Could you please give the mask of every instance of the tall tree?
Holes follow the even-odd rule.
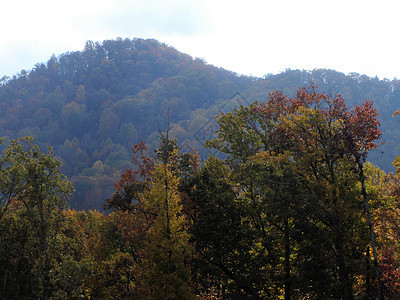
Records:
[[[189,236],[186,226],[187,221],[185,217],[182,213],[182,206],[178,192],[178,187],[179,179],[173,175],[171,164],[159,164],[155,169],[152,175],[153,177],[149,193],[143,194],[144,207],[149,213],[154,215],[154,220],[150,226],[146,236],[147,242],[144,251],[144,265],[145,273],[143,285],[145,297],[151,299],[193,299],[191,290],[190,273],[188,263],[191,256],[191,248],[189,244]]]
[[[232,185],[230,170],[221,160],[211,157],[206,162],[199,172],[184,181],[181,188],[193,203],[194,211],[192,215],[192,224],[190,230],[197,254],[194,263],[194,274],[198,287],[198,293],[207,297],[211,297],[235,299],[255,299],[270,298],[276,295],[277,286],[269,275],[273,274],[277,270],[269,267],[276,264],[270,232],[264,231],[265,235],[261,234],[261,229],[252,226],[251,206],[236,194],[239,185]]]
[[[257,162],[253,159],[260,155],[271,162],[277,161],[281,156],[287,156],[291,172],[308,195],[300,206],[296,206],[293,195],[289,201],[289,207],[309,207],[309,211],[303,211],[306,222],[297,218],[291,226],[304,226],[300,230],[305,238],[321,244],[323,251],[314,252],[315,267],[323,260],[326,277],[321,276],[310,281],[303,277],[302,289],[323,297],[341,297],[345,299],[353,299],[352,288],[355,274],[360,272],[358,268],[362,253],[366,248],[366,230],[369,226],[371,244],[374,248],[373,230],[369,222],[364,223],[363,214],[370,215],[362,167],[368,150],[377,146],[374,141],[380,137],[378,117],[370,101],[349,110],[341,96],[331,97],[317,91],[315,87],[300,89],[294,98],[289,98],[278,92],[271,93],[268,101],[260,104],[256,103],[247,108],[242,107],[234,112],[221,115],[218,121],[220,126],[218,137],[208,144],[228,154],[226,161],[228,166],[233,170],[233,182],[242,188],[245,196],[255,208],[259,207],[259,199],[266,199],[265,204],[273,203],[273,198],[265,192],[271,189],[271,183],[256,181],[256,172],[252,172],[251,164]],[[265,228],[271,228],[274,218],[265,214],[263,210],[258,209],[258,216]],[[324,240],[313,239],[313,231],[323,233]],[[307,254],[306,248],[297,247],[297,257],[301,259],[301,253]],[[285,286],[286,297],[290,299],[290,289],[288,280]],[[306,230],[305,226],[311,226],[316,230]],[[304,259],[303,266],[311,265]],[[309,286],[305,287],[303,282],[309,282]],[[291,269],[286,262],[286,271]],[[306,205],[312,199],[313,205]],[[317,274],[320,270],[315,269],[313,273]],[[377,272],[378,285],[379,287],[379,273]],[[292,210],[290,217],[295,217]],[[302,274],[307,277],[308,271]],[[303,242],[302,247],[308,246]],[[357,191],[357,184],[361,186]],[[255,227],[259,226],[254,222]]]
[[[26,210],[26,217],[31,227],[31,231],[35,238],[40,255],[39,261],[40,279],[42,290],[39,298],[48,299],[51,295],[51,268],[62,216],[62,210],[66,207],[73,190],[72,184],[60,173],[60,169],[61,163],[55,159],[53,150],[50,147],[47,153],[42,153],[37,145],[34,146],[32,138],[21,138],[18,140],[12,140],[6,151],[6,155],[13,167],[19,169],[19,175],[17,184],[20,188],[21,192],[15,198],[22,202]]]
[[[2,219],[12,201],[24,190],[24,186],[21,183],[23,179],[23,167],[21,163],[15,161],[15,157],[12,152],[12,146],[11,146],[4,150],[0,159],[0,220]],[[0,142],[2,144],[4,140],[4,137]]]
[[[135,145],[132,149],[134,156],[132,161],[135,165],[133,170],[126,170],[117,184],[114,196],[106,202],[106,207],[121,211],[128,212],[133,223],[131,236],[141,237],[141,241],[133,237],[135,251],[132,255],[139,260],[139,267],[143,270],[142,275],[137,278],[137,291],[140,297],[148,299],[192,299],[192,295],[189,265],[192,249],[189,242],[189,235],[187,231],[187,220],[182,211],[181,199],[178,189],[180,174],[187,174],[189,165],[186,161],[188,157],[179,158],[176,141],[162,137],[159,149],[156,150],[157,159],[151,158],[145,154],[146,146],[142,143]]]

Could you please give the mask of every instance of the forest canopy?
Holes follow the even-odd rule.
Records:
[[[369,153],[378,147],[382,133],[377,110],[369,99],[350,108],[342,96],[331,96],[311,86],[298,89],[294,96],[288,96],[279,91],[270,93],[267,101],[242,105],[218,116],[216,135],[205,145],[221,155],[211,155],[201,163],[197,151],[185,152],[171,135],[172,128],[159,135],[155,151],[150,151],[144,142],[133,145],[131,157],[132,166],[121,173],[112,196],[105,202],[109,215],[94,211],[80,211],[67,208],[73,185],[60,172],[61,165],[51,148],[44,154],[30,137],[14,140],[7,144],[0,158],[1,207],[0,216],[0,280],[3,284],[0,294],[2,298],[76,299],[80,298],[101,299],[335,299],[395,299],[400,297],[399,220],[400,181],[399,156],[394,161],[396,173],[387,173],[367,161]],[[97,163],[96,169],[104,168],[103,164]]]
[[[320,69],[311,71],[289,70],[277,75],[267,75],[263,78],[247,77],[207,64],[204,60],[193,58],[155,40],[131,39],[117,39],[100,42],[88,41],[82,51],[67,52],[50,58],[46,63],[38,63],[29,71],[23,70],[13,78],[3,77],[0,82],[0,131],[7,141],[26,136],[34,137],[37,144],[43,148],[53,147],[57,158],[63,163],[62,172],[70,178],[76,189],[71,201],[72,207],[78,209],[102,209],[104,201],[112,196],[115,184],[125,169],[131,167],[131,147],[142,140],[152,152],[157,146],[160,133],[166,130],[169,124],[171,137],[177,138],[178,146],[186,150],[196,150],[203,161],[212,153],[217,151],[204,148],[205,141],[214,137],[213,133],[218,127],[214,117],[222,112],[228,112],[242,104],[247,105],[255,101],[266,101],[270,92],[277,90],[288,96],[294,96],[299,88],[310,85],[312,81],[320,91],[332,96],[341,95],[350,106],[361,104],[364,100],[372,100],[380,115],[383,144],[371,151],[367,159],[387,172],[394,171],[392,162],[398,153],[398,119],[391,115],[399,109],[400,83],[397,79],[389,81],[353,73],[347,75],[331,70]]]

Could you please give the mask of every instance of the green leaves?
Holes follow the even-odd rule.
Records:
[[[376,146],[375,142],[381,135],[377,113],[370,101],[349,110],[341,96],[332,97],[318,91],[315,86],[300,89],[292,99],[279,92],[271,93],[266,103],[254,103],[248,107],[241,107],[232,113],[222,114],[218,119],[219,126],[218,137],[208,142],[208,146],[216,148],[227,155],[220,170],[234,188],[235,203],[245,213],[240,216],[242,223],[249,224],[252,232],[251,253],[260,252],[259,260],[265,260],[264,271],[271,281],[271,285],[285,290],[285,299],[290,299],[297,290],[301,295],[308,294],[316,297],[351,298],[354,275],[361,275],[363,250],[368,243],[368,225],[363,216],[364,211],[365,193],[360,188],[362,165],[368,151]],[[278,297],[279,292],[262,285],[256,286],[261,293],[271,293]],[[260,271],[253,264],[250,273]]]
[[[73,186],[60,172],[61,163],[54,158],[54,153],[50,147],[47,153],[42,153],[37,145],[33,144],[33,138],[26,137],[11,141],[0,157],[0,188],[2,199],[2,208],[0,217],[3,217],[10,204],[17,208],[18,213],[23,214],[25,227],[20,230],[26,230],[29,237],[28,245],[38,254],[37,260],[31,260],[33,270],[27,271],[35,273],[38,289],[35,296],[47,299],[51,296],[51,267],[54,262],[55,250],[58,242],[57,238],[62,220],[62,209],[67,208],[67,203],[73,191]],[[12,274],[18,277],[20,274]]]
[[[60,173],[60,169],[61,163],[54,158],[54,152],[50,147],[47,154],[41,153],[39,147],[33,144],[33,138],[26,137],[15,140],[11,140],[9,145],[3,152],[0,158],[0,188],[1,202],[0,219],[6,211],[9,204],[12,200],[19,200],[23,202],[27,208],[37,205],[34,195],[40,191],[42,200],[46,202],[48,207],[57,207],[60,209],[65,208],[68,200],[71,197],[73,190],[72,184],[66,180],[66,177]]]

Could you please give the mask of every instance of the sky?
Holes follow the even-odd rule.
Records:
[[[249,0],[245,1],[205,0],[67,0],[14,0],[3,3],[0,12],[0,77],[18,74],[22,69],[29,70],[37,63],[46,63],[53,53],[57,56],[65,52],[83,50],[86,40],[99,41],[118,38],[153,38],[193,57],[203,58],[207,63],[241,74],[261,77],[267,74],[276,74],[289,69],[312,70],[318,68],[333,69],[346,74],[353,72],[383,79],[400,78],[400,0],[338,0],[334,1],[320,0]]]

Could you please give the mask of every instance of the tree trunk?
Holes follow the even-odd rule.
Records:
[[[365,212],[367,217],[367,222],[369,230],[370,238],[370,240],[372,248],[374,260],[374,266],[377,279],[377,298],[378,300],[383,299],[382,292],[382,286],[379,269],[378,262],[378,258],[376,248],[375,236],[369,207],[369,201],[366,189],[365,182],[365,176],[363,170],[363,165],[359,157],[358,161],[359,171],[359,175],[361,186],[361,190],[364,201]]]
[[[5,293],[6,289],[7,279],[8,273],[8,269],[6,269],[5,276],[3,284],[3,290]]]
[[[343,244],[343,240],[339,224],[338,223],[335,229],[336,231],[336,239],[335,244],[337,252],[338,252],[337,257],[337,263],[339,279],[340,292],[341,299],[350,300],[354,299],[352,291],[352,281],[350,277],[350,273],[346,263],[344,246]]]
[[[367,300],[371,300],[372,299],[371,290],[371,280],[370,256],[370,250],[368,245],[366,252],[365,262],[366,266],[366,298]]]
[[[285,229],[284,227],[285,233],[284,231],[285,245],[285,275],[284,286],[285,300],[290,300],[291,298],[291,276],[290,255],[290,239],[289,224],[287,218],[285,218],[284,225]]]

